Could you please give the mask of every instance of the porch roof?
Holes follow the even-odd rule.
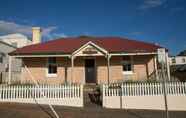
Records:
[[[104,49],[110,53],[149,53],[156,52],[158,48],[162,48],[161,47],[154,44],[140,41],[134,40],[130,40],[126,38],[114,37],[70,37],[66,38],[62,38],[38,44],[31,45],[16,49],[16,50],[8,54],[11,55],[44,55],[48,54],[52,55],[59,54],[71,54],[87,43],[90,42],[91,42]]]

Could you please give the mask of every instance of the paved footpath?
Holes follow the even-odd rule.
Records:
[[[60,118],[166,118],[164,117],[164,113],[163,111],[137,110],[125,110],[109,109],[105,109],[100,107],[86,108],[76,108],[70,107],[56,106],[55,108],[57,112],[60,116]],[[44,105],[40,106],[39,105],[25,104],[5,103],[0,103],[0,118],[55,118],[48,106]],[[186,112],[181,111],[179,112],[170,112],[170,118],[186,118]]]

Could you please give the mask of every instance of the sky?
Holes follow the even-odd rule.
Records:
[[[43,41],[51,40],[56,38],[63,37],[69,37],[82,35],[99,36],[116,36],[143,41],[154,43],[156,43],[169,49],[171,55],[176,55],[181,51],[186,49],[186,0],[39,0],[0,0],[0,35],[4,35],[12,33],[21,33],[31,37],[31,27],[36,26],[42,27]]]

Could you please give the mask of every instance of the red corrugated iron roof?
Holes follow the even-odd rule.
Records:
[[[78,49],[82,46],[90,41],[102,48],[106,50],[111,53],[128,53],[139,52],[137,53],[144,52],[156,52],[157,49],[161,47],[154,44],[153,44],[140,41],[125,39],[127,38],[111,37],[76,37],[70,38],[70,37],[68,38],[63,38],[49,41],[44,43],[36,44],[28,46],[21,48],[18,49],[13,52],[10,53],[10,55],[21,55],[28,54],[26,55],[43,54],[70,54],[74,52],[74,51]]]

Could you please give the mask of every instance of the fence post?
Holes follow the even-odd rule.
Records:
[[[2,100],[2,86],[0,84],[0,100]]]
[[[186,93],[186,82],[182,83],[184,84],[183,88],[184,86],[184,93],[183,93],[185,97]]]
[[[81,84],[80,87],[80,98],[82,102],[82,106],[84,106],[83,99],[83,84]]]
[[[120,87],[120,105],[121,109],[124,108],[123,101],[123,82]]]
[[[103,86],[102,96],[103,94],[102,99],[102,104],[104,108],[105,106],[105,99],[106,101],[105,96],[105,85],[103,83],[102,88]]]

